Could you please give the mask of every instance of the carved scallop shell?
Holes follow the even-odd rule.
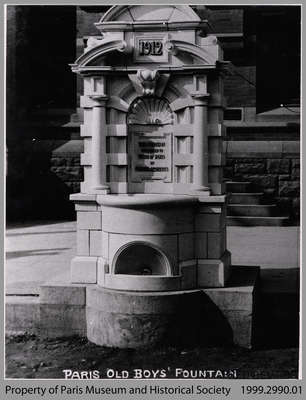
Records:
[[[151,98],[141,98],[136,101],[132,106],[128,118],[128,124],[142,124],[140,125],[149,124],[162,125],[169,124],[173,124],[173,115],[171,110],[167,102],[163,99],[155,97]]]

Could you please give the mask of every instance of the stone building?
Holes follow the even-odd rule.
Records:
[[[227,137],[224,143],[227,159],[224,171],[224,180],[228,181],[228,191],[233,192],[228,209],[229,223],[246,225],[296,223],[299,215],[299,151],[300,47],[300,6],[193,6],[200,16],[209,20],[213,34],[217,36],[224,49],[224,58],[233,64],[232,73],[225,81],[226,106],[224,119],[227,127]],[[80,139],[80,124],[82,117],[79,104],[82,83],[71,71],[69,65],[81,54],[89,36],[100,36],[95,24],[107,10],[107,6],[7,6],[7,220],[24,220],[30,218],[74,218],[73,204],[69,200],[69,194],[79,192],[83,178],[79,154],[83,152],[83,145]]]

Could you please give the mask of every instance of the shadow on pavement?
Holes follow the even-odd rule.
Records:
[[[68,250],[71,248],[53,248],[51,249],[44,249],[28,250],[14,251],[10,251],[6,252],[6,258],[9,259],[24,257],[32,256],[36,256],[55,255],[60,254],[60,252],[64,250]]]
[[[31,232],[13,233],[9,233],[5,235],[8,237],[24,236],[33,235],[44,235],[48,234],[51,235],[56,234],[60,234],[73,233],[77,231],[75,230],[63,230],[61,231],[47,231]]]
[[[44,225],[65,224],[63,223],[76,222],[75,218],[70,218],[72,219],[60,220],[41,220],[25,221],[11,222],[7,222],[6,226],[6,230],[16,229],[20,229],[38,226]],[[38,235],[42,232],[37,232]]]

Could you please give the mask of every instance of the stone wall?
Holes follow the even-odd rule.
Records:
[[[76,193],[80,191],[80,183],[83,179],[83,171],[80,165],[80,154],[83,150],[79,140],[37,140],[33,141],[28,139],[21,142],[15,148],[11,148],[8,154],[8,167],[9,171],[6,181],[6,195],[7,221],[14,221],[40,219],[57,219],[62,220],[75,218],[74,206],[69,199],[70,193]]]
[[[226,102],[227,107],[256,107],[256,66],[235,66],[235,71],[233,75],[227,77],[224,82],[224,91]]]
[[[83,179],[83,169],[80,165],[80,154],[76,153],[64,153],[60,154],[54,153],[56,154],[52,154],[51,161],[51,166],[50,171],[56,175],[67,187],[70,193],[76,193],[80,192],[80,183]]]
[[[299,215],[300,199],[300,166],[299,141],[295,140],[273,140],[241,141],[229,140],[225,143],[226,153],[226,165],[224,169],[224,178],[228,181],[247,181],[253,183],[252,188],[254,192],[263,192],[266,196],[267,200],[277,204],[281,215],[290,215],[291,221],[297,222]]]
[[[7,104],[6,125],[6,202],[7,212],[6,217],[8,221],[22,221],[40,218],[49,219],[64,219],[74,215],[73,207],[69,201],[69,193],[78,189],[81,172],[75,173],[76,165],[70,166],[71,153],[75,152],[74,159],[79,158],[80,151],[68,150],[63,157],[66,161],[53,160],[53,153],[71,139],[71,130],[63,127],[69,123],[71,114],[75,112],[76,100],[75,76],[71,72],[68,64],[74,61],[76,57],[75,41],[76,31],[76,16],[75,7],[67,6],[45,6],[9,5],[7,9],[7,87],[6,100]],[[53,165],[53,161],[58,164],[67,162],[67,165]]]

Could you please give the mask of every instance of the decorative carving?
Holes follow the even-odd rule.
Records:
[[[160,98],[139,98],[132,106],[130,113],[128,117],[128,124],[155,124],[159,125],[172,124],[173,122],[173,115],[171,110],[167,102]]]
[[[156,83],[160,75],[159,74],[157,70],[138,70],[137,75],[137,77],[143,89],[143,95],[146,96],[154,96],[156,87]]]
[[[168,52],[173,55],[177,55],[178,53],[178,49],[172,42],[168,41],[165,43],[165,47]]]
[[[126,41],[122,41],[121,46],[120,45],[117,49],[117,51],[121,52],[125,54],[129,54],[131,53],[133,49],[132,46],[128,45]]]
[[[218,40],[216,36],[210,35],[212,36],[208,36],[206,39],[207,45],[218,45]]]

